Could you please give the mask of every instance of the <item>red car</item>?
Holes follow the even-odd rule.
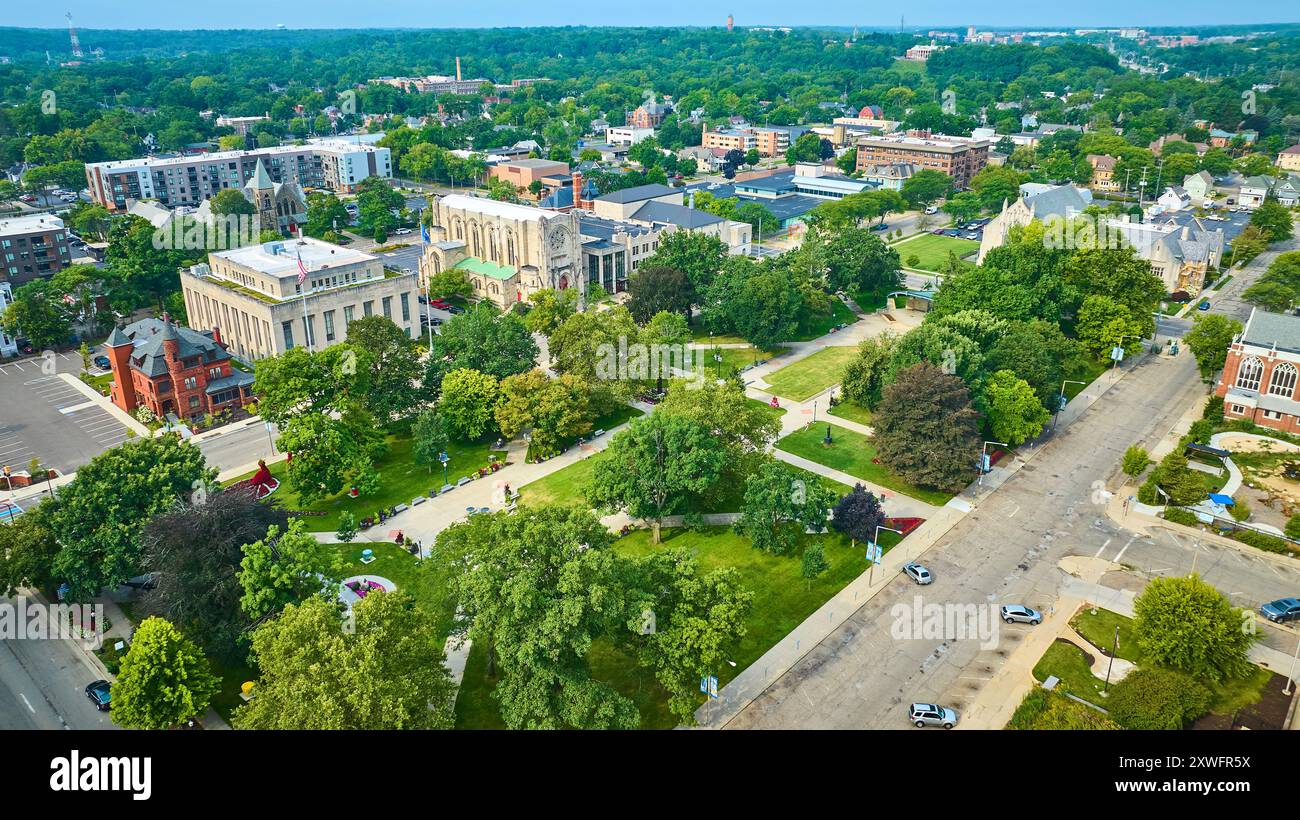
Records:
[[[431,299],[429,303],[432,307],[443,310],[450,308],[450,304],[440,298]]]

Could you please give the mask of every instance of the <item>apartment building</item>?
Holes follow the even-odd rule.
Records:
[[[298,345],[317,350],[347,340],[347,326],[354,320],[374,315],[386,316],[411,337],[420,331],[417,274],[387,271],[377,256],[306,237],[209,253],[208,261],[181,272],[181,285],[191,329],[218,332],[226,347],[245,360],[277,355]],[[298,282],[301,270],[305,269],[305,280]]]
[[[489,79],[481,78],[462,79],[458,76],[436,75],[428,75],[421,77],[396,77],[388,76],[368,80],[373,84],[386,84],[404,91],[413,91],[423,94],[440,94],[469,95],[478,93],[485,83],[491,83]]]
[[[751,131],[740,129],[719,129],[714,131],[707,131],[702,134],[701,147],[712,149],[716,148],[726,151],[735,150],[746,151],[757,147],[757,138]]]
[[[721,128],[714,131],[707,131],[702,134],[702,147],[712,149],[748,151],[755,148],[764,157],[777,157],[784,156],[792,141],[808,131],[808,127],[798,126],[743,126],[731,128]]]
[[[311,140],[302,145],[288,145],[244,151],[219,152],[193,156],[157,157],[86,164],[87,185],[94,200],[111,211],[125,211],[129,200],[154,199],[169,207],[200,205],[225,189],[242,189],[255,175],[260,160],[275,183],[293,183],[301,189],[322,188],[339,193],[352,192],[357,184],[370,177],[392,178],[392,164],[389,148],[342,139]]]
[[[71,261],[68,233],[61,218],[48,214],[38,214],[0,219],[0,282],[9,282],[14,288],[38,278],[47,278],[69,266]]]
[[[870,167],[908,162],[919,170],[934,169],[950,175],[958,189],[965,189],[974,175],[988,163],[990,140],[955,136],[933,135],[925,131],[909,131],[903,134],[871,135],[860,137],[857,142],[857,170],[863,171]]]
[[[555,177],[569,178],[570,171],[568,163],[539,159],[522,159],[498,163],[489,167],[489,176],[510,183],[520,190],[524,191],[526,196],[532,196],[528,192],[531,184],[535,181],[547,186],[546,178]]]
[[[0,358],[10,357],[16,355],[17,351],[16,337],[6,332],[3,327],[0,327]],[[9,304],[13,303],[13,290],[9,282],[0,279],[0,315],[3,315]]]

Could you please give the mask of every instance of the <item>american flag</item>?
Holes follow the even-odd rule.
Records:
[[[303,261],[300,252],[297,255],[297,262],[299,271],[297,281],[301,285],[306,279],[308,274],[308,270]]]

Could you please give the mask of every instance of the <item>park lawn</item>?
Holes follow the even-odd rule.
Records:
[[[831,415],[865,425],[871,425],[872,414],[870,410],[851,401],[843,400],[826,411]]]
[[[412,458],[410,438],[390,436],[388,440],[389,450],[375,463],[382,482],[377,493],[353,499],[345,491],[307,505],[303,505],[287,480],[287,463],[282,461],[269,466],[271,474],[282,482],[273,497],[279,498],[284,508],[324,514],[302,516],[309,530],[317,532],[337,532],[340,512],[352,511],[358,521],[380,509],[408,503],[417,496],[424,496],[444,483],[440,465],[417,465]],[[490,463],[489,455],[495,455],[498,461],[504,461],[505,452],[492,450],[489,441],[473,442],[456,441],[448,446],[447,483],[455,484],[461,477],[469,475]],[[251,472],[226,483],[231,484],[253,477]]]
[[[762,350],[751,345],[743,348],[715,348],[702,350],[704,367],[708,373],[724,378],[734,372],[758,362],[767,360],[786,352],[786,348],[779,346]],[[720,356],[720,361],[714,360],[714,355]]]
[[[815,317],[810,320],[808,327],[796,334],[790,341],[799,342],[813,340],[830,333],[833,328],[841,324],[853,324],[861,318],[837,297],[831,296],[831,314],[824,316]]]
[[[837,425],[832,425],[832,445],[828,447],[823,444],[827,423],[818,422],[788,435],[778,441],[776,445],[779,449],[808,459],[872,483],[937,506],[942,506],[954,496],[950,493],[913,486],[894,475],[885,466],[873,462],[877,452],[868,437]]]
[[[739,572],[741,585],[755,594],[746,625],[747,629],[730,658],[737,666],[724,665],[716,672],[721,687],[739,674],[867,568],[861,550],[840,534],[805,536],[804,542],[821,541],[831,569],[813,581],[801,577],[801,551],[780,557],[754,549],[747,538],[726,527],[711,527],[700,533],[684,529],[664,529],[662,546],[684,547],[695,553],[702,573],[733,566]],[[630,656],[614,649],[608,642],[598,641],[592,647],[591,662],[594,675],[633,699],[642,715],[642,728],[668,729],[678,724],[666,707],[667,695],[648,670],[641,669]],[[486,678],[486,654],[473,647],[457,703],[457,728],[501,728],[497,705],[490,695],[494,683]],[[651,544],[648,530],[638,530],[616,541],[612,549],[626,556],[643,556],[663,547]],[[882,543],[887,551],[899,542],[896,534],[883,532]]]
[[[893,246],[898,253],[901,261],[905,266],[917,269],[938,272],[947,260],[950,252],[956,253],[960,259],[978,251],[980,242],[942,235],[926,234],[898,243]],[[907,260],[914,255],[918,256],[920,260],[916,265],[908,265]]]
[[[856,357],[858,350],[855,345],[827,347],[805,358],[784,367],[765,377],[764,381],[769,385],[769,392],[794,401],[803,401],[839,383],[845,366]]]
[[[786,414],[787,410],[785,407],[773,407],[767,402],[752,398],[746,398],[747,402],[762,409],[770,415],[778,420]]]
[[[1071,642],[1058,638],[1047,649],[1033,668],[1032,673],[1036,680],[1042,682],[1052,675],[1059,679],[1058,689],[1099,705],[1104,705],[1104,699],[1100,694],[1104,686],[1104,681],[1093,675],[1084,650]],[[1100,653],[1093,651],[1094,657],[1101,657]]]

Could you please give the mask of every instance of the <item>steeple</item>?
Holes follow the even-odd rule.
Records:
[[[254,173],[248,184],[249,187],[255,190],[274,189],[274,184],[265,167],[263,160],[260,157],[257,161]]]

